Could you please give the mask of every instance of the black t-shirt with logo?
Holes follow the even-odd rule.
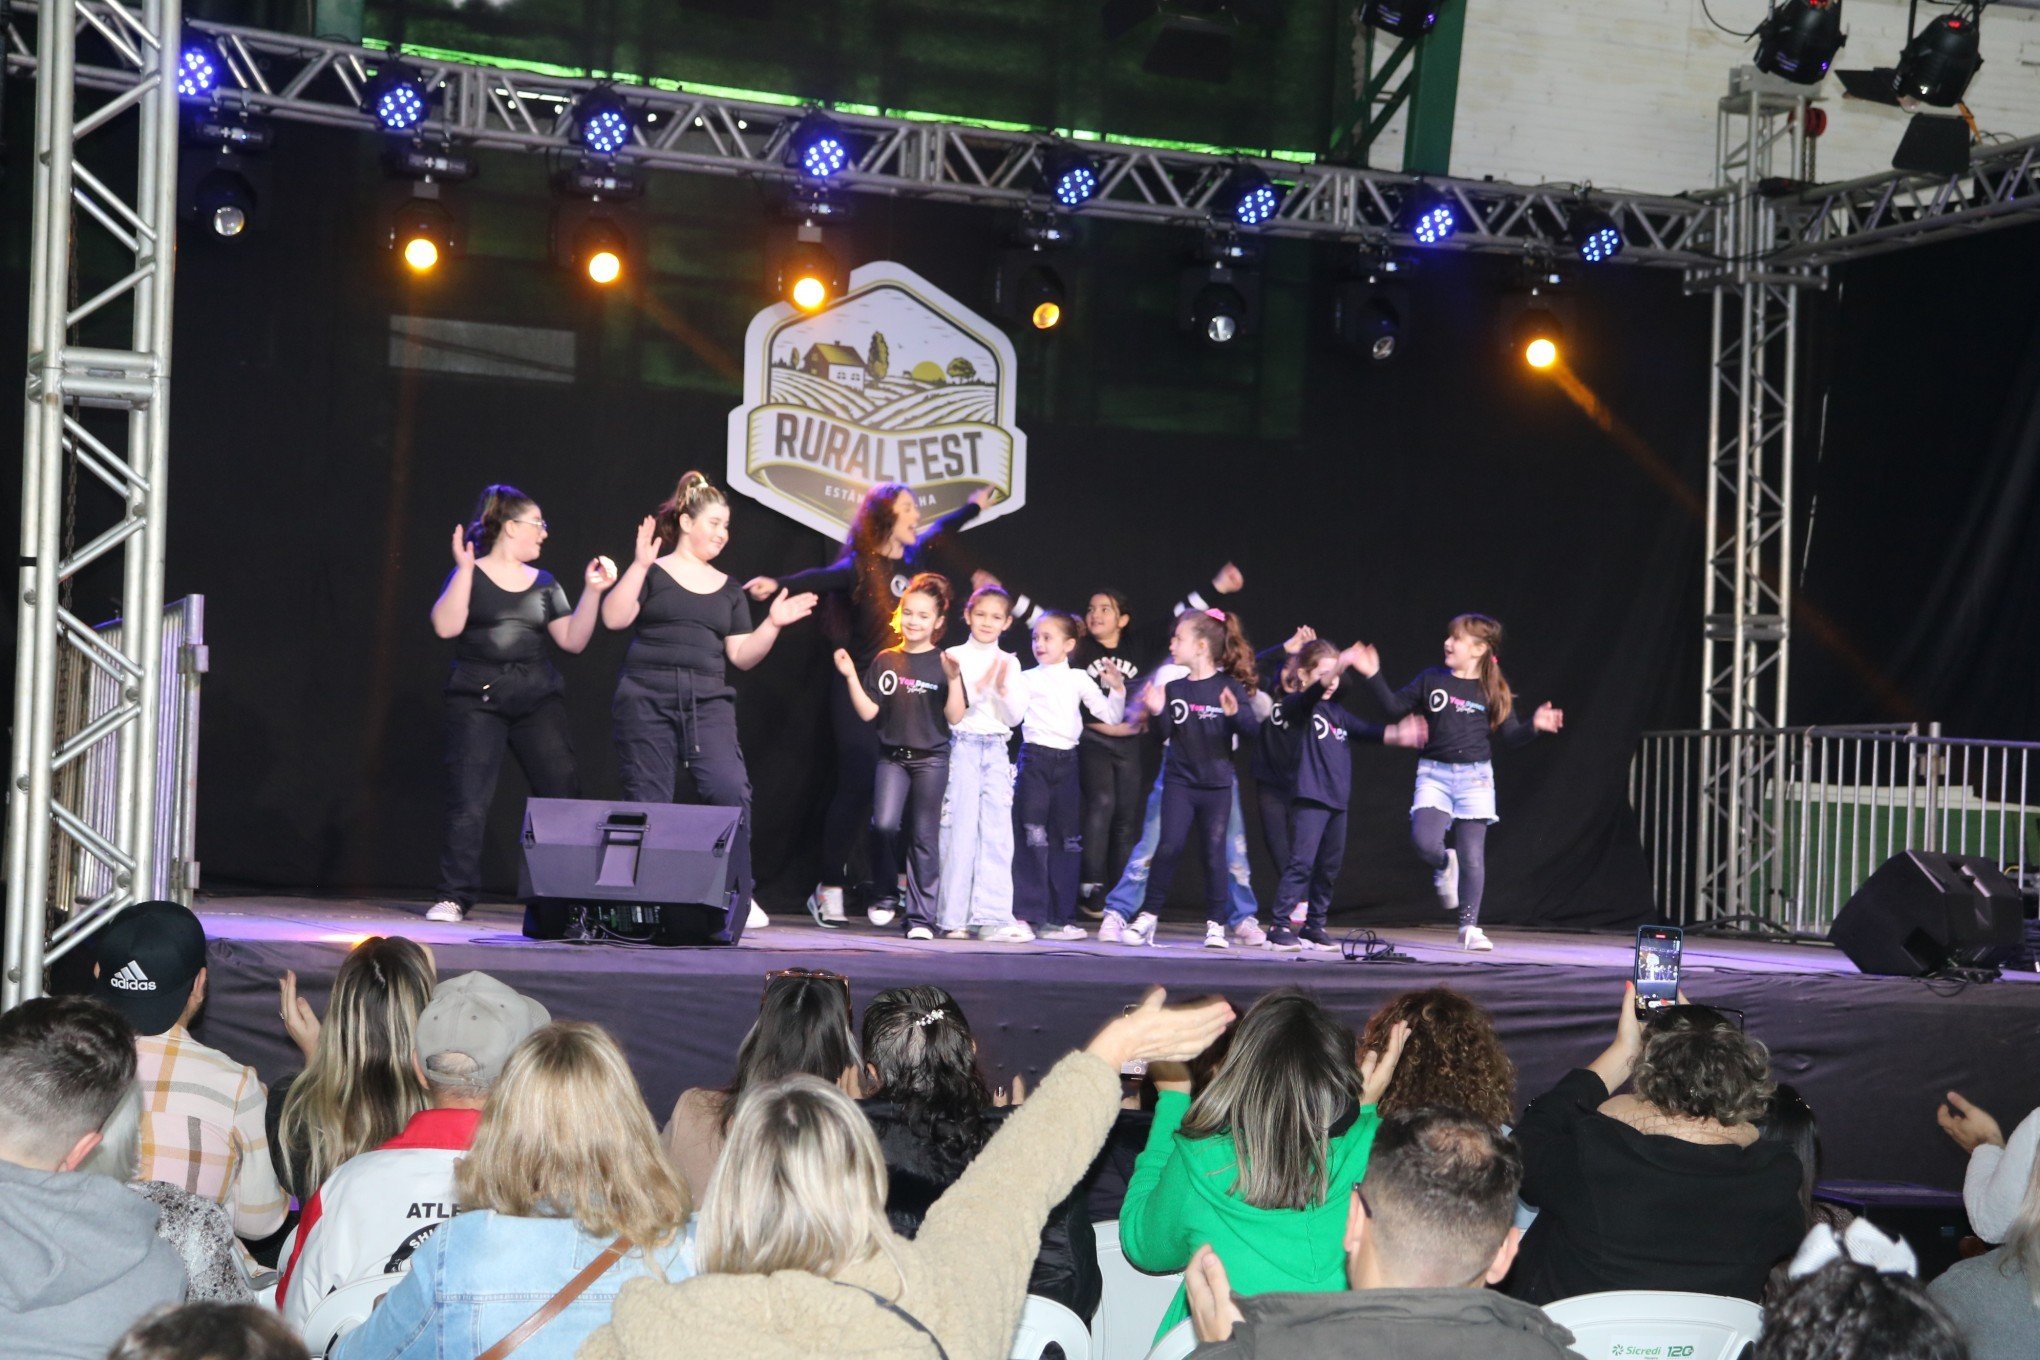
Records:
[[[1182,677],[1165,685],[1163,710],[1150,725],[1168,742],[1164,765],[1166,781],[1194,788],[1229,788],[1235,781],[1232,753],[1233,736],[1252,737],[1262,725],[1243,686],[1220,672],[1200,681]],[[1238,710],[1229,716],[1221,708],[1220,694],[1230,689]]]
[[[1275,706],[1264,720],[1251,753],[1250,770],[1258,785],[1289,791],[1294,785],[1301,738],[1301,728],[1285,714],[1281,705],[1283,693],[1279,679],[1290,655],[1280,645],[1258,653],[1256,660],[1261,690],[1275,701]]]
[[[939,649],[909,653],[897,647],[881,651],[864,670],[863,685],[868,696],[878,704],[877,731],[882,745],[932,751],[946,747],[950,739],[950,725],[944,713],[949,688]]]
[[[1445,763],[1468,764],[1490,760],[1492,752],[1485,692],[1479,679],[1460,678],[1441,666],[1423,671],[1399,691],[1391,691],[1379,673],[1365,678],[1370,690],[1393,718],[1415,711],[1424,715],[1429,725],[1429,740],[1420,754],[1422,758]],[[1522,719],[1520,705],[1495,731],[1506,745],[1518,747],[1536,736],[1535,725]]]
[[[1342,810],[1349,806],[1352,780],[1351,744],[1356,741],[1381,742],[1384,728],[1356,717],[1336,702],[1326,701],[1323,685],[1314,685],[1301,692],[1283,697],[1274,710],[1297,732],[1299,746],[1293,797]]]
[[[790,594],[813,592],[824,595],[824,625],[828,640],[849,650],[861,669],[882,649],[898,641],[891,622],[901,594],[913,576],[924,571],[946,571],[942,559],[949,554],[955,535],[981,511],[973,501],[922,525],[917,538],[898,559],[866,558],[848,550],[830,565],[777,577],[780,587]]]
[[[1070,664],[1104,687],[1104,674],[1109,669],[1117,669],[1125,680],[1128,695],[1134,694],[1136,678],[1142,674],[1145,651],[1135,652],[1136,643],[1130,632],[1123,633],[1117,646],[1108,649],[1088,633],[1080,637],[1072,654]],[[1139,736],[1115,736],[1095,731],[1092,719],[1087,715],[1081,740],[1111,743],[1135,743]]]

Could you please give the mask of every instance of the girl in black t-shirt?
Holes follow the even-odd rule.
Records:
[[[536,797],[579,797],[579,785],[562,696],[563,684],[548,655],[547,642],[570,654],[583,651],[594,634],[601,597],[616,581],[615,566],[605,558],[591,559],[584,572],[584,594],[570,611],[564,590],[550,573],[532,566],[549,532],[537,505],[514,486],[491,485],[480,496],[472,522],[453,529],[454,569],[431,611],[432,628],[439,637],[456,640],[454,664],[445,691],[448,803],[439,900],[426,914],[431,921],[462,921],[478,894],[483,834],[505,748],[514,753]]]
[[[726,496],[701,473],[690,471],[681,478],[672,496],[639,525],[632,563],[601,607],[606,627],[634,630],[613,701],[613,731],[624,798],[638,802],[673,802],[679,769],[689,770],[695,802],[743,809],[749,823],[752,791],[738,739],[733,689],[725,668],[752,669],[770,652],[781,629],[808,616],[818,597],[779,590],[759,623],[741,585],[711,565],[729,541],[730,511]],[[735,865],[736,885],[746,903],[751,899],[752,877],[748,847]],[[750,924],[766,924],[754,907]]]
[[[834,652],[835,665],[844,678],[850,703],[860,720],[875,724],[881,750],[873,787],[875,855],[903,859],[907,867],[906,930],[908,939],[933,940],[940,878],[940,818],[948,779],[950,727],[964,718],[968,704],[957,661],[936,645],[945,625],[950,596],[947,579],[932,572],[914,576],[901,595],[897,618],[902,644],[879,652],[860,674],[855,658],[844,648]]]

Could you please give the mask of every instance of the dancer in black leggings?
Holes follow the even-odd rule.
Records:
[[[1261,693],[1270,701],[1250,757],[1250,770],[1255,786],[1255,801],[1265,846],[1279,878],[1291,858],[1293,801],[1302,735],[1282,701],[1305,687],[1298,658],[1305,647],[1317,640],[1314,629],[1302,625],[1284,642],[1255,655]],[[1270,922],[1302,925],[1302,917],[1290,915],[1297,903],[1277,896],[1268,902]]]
[[[782,588],[794,593],[818,592],[827,602],[825,622],[832,640],[849,652],[860,674],[894,640],[892,618],[904,588],[916,573],[928,569],[995,493],[980,489],[962,506],[924,525],[914,493],[902,483],[882,483],[867,492],[852,523],[843,554],[831,565],[775,578],[758,576],[744,586],[754,600],[769,599]],[[844,889],[851,881],[850,863],[870,823],[880,745],[870,723],[859,718],[841,685],[831,685],[831,718],[837,754],[836,783],[824,824],[822,881],[808,903],[811,914],[826,927],[844,922]],[[896,916],[897,870],[886,849],[874,841],[868,879],[873,897],[866,914],[875,925],[891,925]]]
[[[737,734],[734,688],[727,682],[726,664],[745,671],[759,664],[772,648],[781,629],[808,616],[817,596],[779,591],[760,624],[742,587],[710,564],[729,542],[730,513],[726,496],[699,472],[687,472],[664,504],[638,527],[633,561],[601,606],[602,622],[611,629],[634,628],[613,701],[613,731],[624,798],[639,802],[673,802],[680,768],[688,770],[695,802],[741,808],[750,823],[751,787]],[[748,848],[735,866],[738,891],[749,903],[754,883]],[[768,924],[753,903],[749,925]]]
[[[968,705],[958,660],[935,645],[946,623],[950,597],[946,579],[932,572],[914,576],[902,593],[898,613],[902,644],[882,651],[860,672],[850,652],[840,648],[833,655],[852,707],[862,721],[874,724],[882,752],[873,778],[873,842],[907,865],[906,934],[909,940],[933,940],[940,880],[940,823],[948,776],[951,727],[964,718]]]
[[[1444,667],[1424,670],[1400,691],[1391,692],[1381,677],[1377,650],[1356,643],[1353,665],[1389,713],[1396,718],[1422,708],[1429,720],[1429,738],[1420,755],[1412,814],[1412,839],[1419,854],[1432,868],[1441,906],[1458,914],[1462,949],[1483,951],[1494,947],[1478,923],[1485,878],[1485,839],[1488,826],[1498,821],[1490,741],[1497,734],[1505,745],[1520,746],[1541,732],[1555,733],[1563,729],[1564,713],[1547,701],[1527,723],[1515,712],[1514,697],[1499,666],[1500,623],[1486,616],[1466,613],[1452,620],[1444,647]]]
[[[487,815],[506,748],[513,752],[535,796],[578,798],[579,783],[564,710],[562,679],[548,656],[548,641],[569,654],[583,651],[595,631],[602,595],[617,581],[614,565],[600,556],[587,564],[581,601],[570,611],[564,590],[550,573],[530,565],[539,555],[549,529],[537,505],[514,486],[492,485],[481,493],[472,521],[453,530],[454,569],[430,611],[436,635],[456,641],[454,662],[445,690],[447,809],[438,901],[427,911],[427,920],[452,923],[463,920],[479,894],[481,853]]]

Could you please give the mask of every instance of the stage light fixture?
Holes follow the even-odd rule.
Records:
[[[1595,264],[1607,262],[1621,253],[1626,243],[1623,234],[1610,212],[1583,200],[1571,210],[1568,225],[1568,236],[1579,258],[1586,263]]]
[[[1983,60],[1980,54],[1980,6],[1964,4],[1954,12],[1934,19],[1910,40],[1901,56],[1893,78],[1898,97],[1940,107],[1951,107],[1960,102]]]
[[[623,279],[629,248],[624,232],[614,220],[601,216],[591,216],[576,230],[573,245],[575,267],[592,283],[606,287]]]
[[[434,197],[414,196],[401,205],[392,220],[388,243],[412,272],[419,275],[428,274],[457,252],[457,236],[451,214]]]
[[[1562,359],[1564,331],[1557,315],[1541,305],[1532,305],[1518,317],[1514,327],[1514,348],[1528,366],[1539,371],[1549,370]]]
[[[176,94],[183,99],[206,99],[215,91],[224,64],[219,49],[209,38],[193,37],[186,39],[181,49],[175,81]]]
[[[847,278],[835,256],[822,241],[819,229],[804,223],[795,242],[779,261],[773,286],[779,296],[802,312],[818,312],[837,300],[847,288]]]
[[[577,139],[592,154],[611,157],[629,143],[634,123],[630,107],[611,87],[603,86],[583,95],[576,102],[571,116]]]
[[[1420,37],[1430,32],[1436,25],[1443,0],[1365,0],[1360,9],[1360,20],[1366,26],[1404,38]]]
[[[1099,184],[1096,163],[1089,157],[1073,150],[1059,149],[1047,153],[1043,158],[1043,182],[1060,206],[1070,210],[1079,207],[1097,194]]]
[[[1457,231],[1459,224],[1457,206],[1449,197],[1420,183],[1405,199],[1398,217],[1398,227],[1422,245],[1437,245],[1448,239]]]
[[[832,120],[820,112],[811,112],[798,120],[789,134],[785,152],[785,163],[807,178],[817,180],[829,179],[846,169],[851,160],[849,143],[842,129]]]
[[[1408,290],[1377,265],[1371,265],[1364,276],[1339,279],[1333,287],[1332,318],[1334,338],[1343,346],[1358,352],[1371,364],[1385,364],[1397,358],[1406,348],[1406,320],[1409,308]]]
[[[232,239],[263,225],[266,215],[263,210],[270,182],[264,153],[274,137],[270,124],[243,114],[235,117],[210,108],[199,117],[185,122],[178,166],[179,213],[185,221],[202,225],[213,238]]]
[[[1221,215],[1241,227],[1258,227],[1274,217],[1282,201],[1281,193],[1265,174],[1252,166],[1240,166],[1230,173],[1218,189],[1214,200]]]
[[[427,111],[427,92],[422,76],[412,68],[400,62],[393,62],[379,70],[363,89],[362,110],[374,116],[386,132],[409,132],[423,122]]]
[[[1243,265],[1244,256],[1236,255],[1195,266],[1184,273],[1179,286],[1180,325],[1207,347],[1225,349],[1257,332],[1260,307],[1259,277]],[[1207,247],[1207,260],[1214,253]]]
[[[253,189],[243,176],[231,169],[215,168],[202,176],[196,188],[194,209],[199,218],[207,223],[215,235],[224,238],[238,237],[246,229],[254,212],[255,203]]]
[[[1067,311],[1067,290],[1060,270],[1054,262],[1048,248],[1038,243],[1009,248],[1001,253],[994,272],[993,293],[993,312],[1003,320],[1015,324],[1024,321],[1037,331],[1053,330],[1061,323]]]
[[[1847,39],[1842,32],[1842,0],[1785,0],[1757,28],[1758,45],[1754,61],[1759,70],[1799,84],[1812,85],[1822,81]]]

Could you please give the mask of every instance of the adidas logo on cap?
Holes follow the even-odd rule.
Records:
[[[157,983],[146,976],[137,962],[131,960],[115,973],[109,984],[116,989],[130,991],[157,991]]]

